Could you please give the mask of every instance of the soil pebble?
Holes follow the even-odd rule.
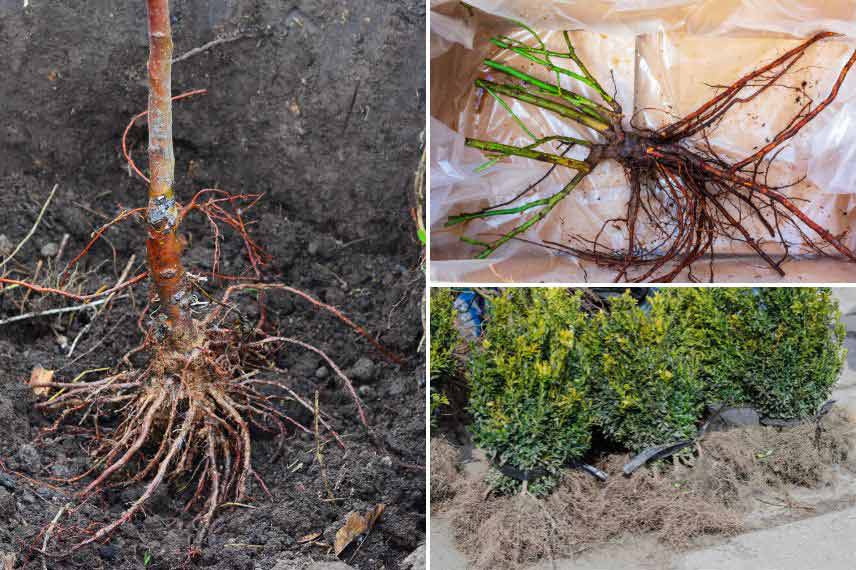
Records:
[[[365,383],[373,381],[375,377],[375,365],[373,361],[367,357],[361,357],[351,368],[348,375],[352,380]]]
[[[387,391],[388,396],[398,396],[405,393],[407,390],[407,379],[399,378],[394,380]]]
[[[320,236],[312,240],[308,245],[307,250],[310,255],[322,259],[330,259],[338,246],[334,238],[327,236]]]
[[[9,491],[13,491],[16,489],[16,485],[14,479],[10,476],[4,473],[0,472],[0,488],[4,488]]]
[[[315,377],[318,379],[323,379],[327,377],[328,375],[328,370],[326,367],[322,366],[317,369],[315,373]]]
[[[117,547],[111,544],[106,544],[108,545],[101,546],[98,550],[100,557],[105,560],[111,560],[115,559],[118,552]]]
[[[54,463],[50,468],[51,474],[56,477],[64,479],[71,477],[72,473],[71,469],[64,463]],[[62,457],[61,461],[66,461],[66,459]]]
[[[5,234],[0,234],[0,254],[4,257],[11,253],[14,247],[11,241]]]
[[[49,242],[42,247],[40,251],[42,256],[48,258],[56,256],[59,250],[59,246],[54,242]]]
[[[18,450],[16,457],[19,463],[19,468],[32,474],[38,473],[41,468],[41,458],[37,449],[32,445],[27,443],[22,445]]]
[[[291,369],[292,374],[297,377],[308,378],[315,376],[320,364],[320,359],[313,353],[308,353],[308,352],[299,356]]]

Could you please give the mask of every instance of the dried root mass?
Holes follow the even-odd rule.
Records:
[[[854,447],[856,424],[841,411],[834,411],[820,423],[809,422],[795,428],[748,428],[710,434],[702,440],[700,454],[689,464],[659,464],[625,478],[620,472],[627,456],[610,456],[598,466],[611,475],[604,484],[579,471],[568,472],[554,493],[541,500],[523,492],[510,496],[492,496],[484,480],[465,480],[448,465],[449,449],[437,444],[446,467],[432,474],[432,487],[455,490],[449,501],[435,505],[451,523],[458,543],[477,569],[520,569],[546,559],[567,558],[632,533],[652,536],[662,543],[676,549],[688,548],[696,537],[707,535],[729,536],[744,530],[743,514],[756,506],[755,500],[787,493],[789,486],[814,487],[827,481],[835,465],[856,473]]]

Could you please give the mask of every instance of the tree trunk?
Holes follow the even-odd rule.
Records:
[[[147,0],[149,21],[149,41],[150,51],[148,63],[150,86],[148,108],[149,142],[148,151],[150,175],[147,216],[148,228],[147,251],[150,276],[159,296],[161,309],[167,317],[166,323],[173,336],[183,336],[192,326],[189,309],[190,295],[190,285],[181,262],[182,244],[178,235],[179,213],[174,194],[174,158],[172,128],[171,65],[173,46],[169,10],[169,0]]]

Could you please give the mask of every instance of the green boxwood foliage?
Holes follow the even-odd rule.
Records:
[[[441,407],[450,403],[445,390],[449,379],[460,374],[461,364],[456,356],[455,351],[461,340],[455,324],[454,294],[450,289],[435,288],[431,290],[430,305],[430,331],[431,337],[429,366],[430,364],[431,413],[433,418]]]
[[[744,389],[755,408],[765,415],[777,418],[804,418],[815,414],[822,403],[828,399],[841,371],[846,354],[843,344],[846,332],[844,326],[839,320],[840,315],[837,302],[827,288],[760,288],[756,296],[759,304],[759,313],[753,325],[757,330],[753,331],[758,347],[744,379]]]
[[[707,402],[752,406],[764,415],[779,418],[802,418],[812,415],[828,397],[840,373],[846,351],[842,348],[845,332],[839,318],[837,303],[827,288],[686,288],[666,290],[660,294],[673,312],[679,315],[686,349],[693,353],[700,363],[699,371]]]
[[[650,446],[668,443],[694,436],[703,406],[701,385],[698,379],[696,359],[681,344],[682,336],[677,315],[659,294],[650,298],[650,310],[646,313],[628,293],[610,300],[610,308],[595,315],[582,338],[584,374],[588,377],[592,390],[597,425],[609,439],[635,452]]]
[[[746,391],[742,379],[758,348],[757,343],[753,339],[755,332],[754,322],[757,317],[758,305],[757,300],[751,289],[718,287],[704,288],[669,288],[656,293],[664,309],[676,316],[675,326],[680,329],[682,348],[697,359],[699,378],[703,386],[704,398],[707,403],[723,403],[733,406],[748,404],[752,401]]]
[[[529,492],[537,494],[546,493],[556,481],[555,475],[569,460],[579,458],[588,450],[590,443],[590,405],[585,378],[581,375],[578,338],[586,320],[580,308],[580,296],[558,288],[509,289],[492,302],[481,346],[472,353],[469,375],[470,389],[470,410],[473,416],[472,432],[476,443],[499,463],[523,470],[545,469],[551,475],[529,485]],[[494,474],[492,484],[504,491],[510,491],[518,486],[516,481]]]

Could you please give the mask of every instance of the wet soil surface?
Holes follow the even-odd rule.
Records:
[[[286,570],[335,559],[326,547],[296,542],[307,534],[321,532],[318,541],[330,544],[348,513],[384,503],[387,510],[360,548],[347,550],[341,559],[357,569],[401,568],[403,559],[424,540],[424,364],[420,307],[424,278],[420,266],[420,248],[409,212],[424,123],[424,3],[413,0],[380,1],[178,0],[172,3],[176,57],[218,38],[228,39],[174,64],[173,92],[207,87],[208,94],[175,103],[177,193],[185,202],[200,188],[221,188],[234,193],[265,193],[244,215],[253,234],[272,257],[262,280],[293,285],[341,309],[405,359],[399,366],[386,360],[339,321],[279,292],[266,298],[270,329],[316,344],[351,374],[377,436],[375,443],[360,426],[353,400],[316,355],[289,349],[279,352],[276,365],[289,371],[282,379],[310,400],[318,389],[321,407],[330,414],[347,447],[327,445],[323,457],[336,500],[327,502],[312,435],[291,433],[278,457],[276,436],[256,431],[252,461],[273,496],[253,485],[251,508],[224,508],[219,514],[197,559],[189,560],[193,513],[180,513],[187,498],[179,480],[165,487],[106,544],[48,563],[48,568],[187,568]],[[130,176],[119,145],[128,120],[147,106],[145,2],[0,1],[0,249],[3,256],[26,235],[54,184],[59,187],[35,234],[2,270],[10,277],[32,277],[40,260],[39,282],[56,282],[57,269],[81,249],[92,231],[125,208],[145,205],[145,184]],[[77,487],[51,487],[45,480],[79,473],[88,466],[81,439],[69,436],[36,439],[52,419],[33,409],[35,398],[26,383],[34,366],[56,370],[55,381],[69,381],[85,370],[112,366],[142,339],[136,323],[149,289],[143,283],[96,318],[68,359],[68,346],[92,317],[92,310],[26,319],[0,327],[0,553],[14,554],[17,568],[42,568],[41,557],[26,551]],[[145,230],[137,220],[110,229],[82,262],[80,286],[87,293],[113,284],[132,253],[143,270]],[[87,504],[62,524],[104,523],[115,518],[142,491],[141,486],[112,491]],[[190,271],[210,271],[214,243],[207,219],[191,214],[181,227],[189,245],[185,258]],[[24,293],[20,288],[0,291],[0,318],[76,304],[66,299]],[[240,239],[226,229],[221,244],[223,274],[249,273]],[[146,128],[143,120],[129,132],[130,150],[145,170]],[[58,263],[55,258],[64,233],[70,235]],[[258,316],[253,304],[241,305],[250,319]],[[222,292],[225,283],[211,280],[207,289]],[[289,408],[301,420],[312,423],[310,414]]]

